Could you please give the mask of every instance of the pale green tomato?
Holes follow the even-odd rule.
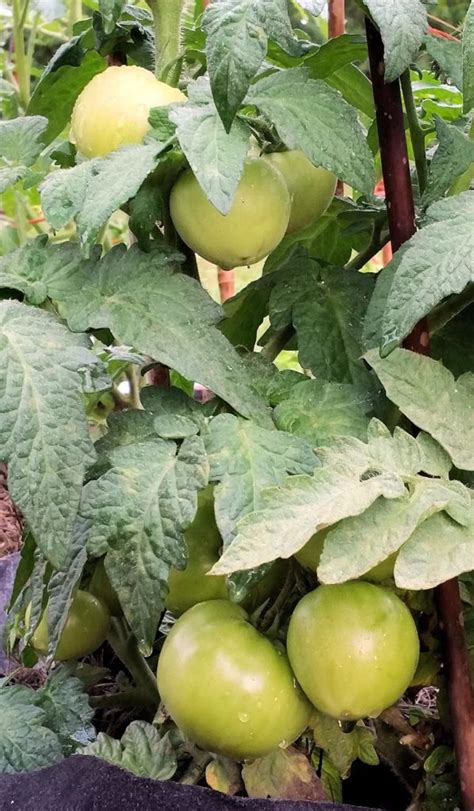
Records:
[[[329,206],[335,194],[337,179],[332,172],[312,164],[303,152],[298,150],[272,153],[265,158],[282,173],[286,181],[292,202],[290,218],[286,233],[293,233],[309,226],[317,221],[325,212]]]
[[[172,190],[170,200],[170,210],[173,222],[183,241],[194,251],[202,257],[225,269],[254,264],[272,252],[280,242],[286,231],[290,214],[290,197],[283,177],[266,159],[247,159],[231,209],[227,215],[220,214],[207,198],[192,171],[186,171],[179,177]]]
[[[416,626],[410,612],[403,602],[390,590],[367,582],[355,581],[339,585],[321,586],[303,597],[296,607],[289,624],[287,643],[289,660],[297,678],[307,696],[317,709],[339,720],[355,720],[369,716],[375,717],[398,700],[410,684],[417,667],[419,655],[419,642]]]
[[[172,567],[168,581],[170,590],[166,599],[166,606],[175,616],[179,616],[198,602],[215,599],[226,599],[228,595],[225,576],[212,576],[207,574],[217,561],[222,544],[222,540],[215,520],[214,507],[213,486],[210,485],[199,493],[198,500],[198,509],[195,519],[185,533],[188,556],[187,566],[183,571]]]
[[[150,128],[148,117],[150,109],[187,100],[181,91],[157,80],[152,72],[137,66],[111,66],[94,77],[81,92],[75,104],[72,115],[70,137],[71,142],[75,144],[79,152],[88,158],[104,156],[124,145],[141,143]]]
[[[159,658],[157,678],[159,692],[170,715],[184,734],[203,749],[239,760],[258,758],[297,739],[309,723],[311,707],[296,682],[285,653],[247,622],[247,614],[241,607],[227,601],[215,600],[197,604],[178,620],[165,641]]]
[[[78,590],[70,608],[55,654],[55,659],[64,661],[81,657],[93,652],[105,641],[110,626],[110,615],[105,605],[95,596],[87,592]],[[41,654],[46,655],[48,650],[49,635],[47,621],[47,612],[45,611],[31,638],[31,645]]]
[[[296,558],[301,565],[317,574],[317,569],[319,565],[326,537],[330,530],[335,528],[333,525],[319,531],[306,543],[304,547],[295,554]],[[393,577],[395,563],[398,554],[396,551],[386,559],[375,566],[365,573],[361,575],[361,579],[376,583],[380,583]]]

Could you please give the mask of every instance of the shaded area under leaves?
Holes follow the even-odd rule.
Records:
[[[17,811],[35,811],[39,808],[67,811],[145,811],[158,808],[162,811],[232,811],[240,811],[302,811],[361,811],[360,807],[324,803],[294,802],[232,798],[205,788],[180,785],[170,781],[162,782],[138,777],[93,757],[74,756],[56,766],[25,775],[0,775],[0,808],[13,808]]]

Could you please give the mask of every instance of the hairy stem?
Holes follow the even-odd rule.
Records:
[[[108,637],[108,641],[118,658],[122,661],[134,680],[146,704],[152,707],[158,707],[159,697],[155,675],[140,652],[136,638],[130,631],[123,618],[113,618]]]
[[[181,67],[179,58],[181,47],[180,37],[181,27],[181,16],[185,0],[147,0],[153,14],[155,37],[156,61],[155,71],[157,78],[173,86],[177,86],[179,79]]]
[[[18,82],[20,103],[25,110],[29,102],[30,90],[30,76],[25,49],[24,34],[24,26],[28,5],[28,0],[27,0],[22,8],[21,4],[21,0],[13,0],[13,30],[15,53],[15,70]]]
[[[288,325],[280,332],[274,334],[262,349],[261,354],[265,359],[273,362],[284,349],[295,333],[293,325]]]
[[[414,99],[409,68],[401,75],[401,85],[409,127],[411,139],[414,155],[420,193],[422,195],[426,187],[428,173],[425,146],[425,135],[419,121]]]

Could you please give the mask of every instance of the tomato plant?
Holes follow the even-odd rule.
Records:
[[[65,661],[82,657],[95,651],[105,640],[109,628],[110,616],[106,606],[97,597],[84,591],[78,590],[70,608],[55,651],[56,659]],[[42,617],[31,638],[32,645],[39,653],[44,654],[48,653],[49,639],[47,611]]]
[[[76,751],[96,754],[155,778],[208,784],[230,793],[340,802],[352,792],[384,809],[393,799],[385,777],[390,774],[412,811],[474,807],[474,706],[469,671],[473,642],[473,354],[474,6],[369,0],[350,5],[293,0],[161,0],[47,4],[16,0],[1,9],[0,160],[0,505],[0,555],[16,550],[19,561],[9,601],[2,654],[0,772],[47,767]],[[354,761],[371,764],[379,796],[368,798]],[[74,620],[78,600],[99,608],[96,621],[89,609]]]
[[[185,733],[202,748],[237,759],[251,759],[265,755],[281,745],[287,745],[300,736],[309,722],[310,706],[295,682],[285,654],[248,623],[245,610],[227,601],[210,601],[195,606],[180,618],[168,636],[159,659],[157,677],[159,691],[171,715]]]
[[[394,593],[379,586],[361,582],[350,582],[335,586],[323,586],[308,594],[300,601],[291,617],[288,633],[288,655],[297,678],[313,704],[320,710],[340,720],[351,720],[378,715],[397,700],[405,691],[414,676],[419,656],[419,644],[416,626],[407,607]]]

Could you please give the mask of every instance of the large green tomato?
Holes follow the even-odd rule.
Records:
[[[225,576],[206,575],[217,561],[222,544],[222,540],[215,520],[213,486],[210,485],[199,493],[198,500],[198,509],[196,517],[185,533],[188,556],[187,566],[183,571],[172,567],[169,578],[169,593],[166,600],[166,607],[178,617],[198,602],[216,599],[226,599],[228,595]]]
[[[332,525],[314,534],[303,548],[296,553],[295,557],[301,565],[317,574],[317,569],[319,565],[324,545],[325,539],[330,530],[334,528]],[[380,563],[362,575],[362,579],[377,583],[382,583],[393,576],[395,564],[398,552],[396,552]]]
[[[107,574],[104,563],[104,557],[97,562],[89,586],[89,591],[106,605],[112,615],[115,616],[121,615],[122,611],[119,599],[117,593],[113,587]]]
[[[311,707],[296,682],[285,654],[247,622],[247,614],[241,607],[227,601],[211,601],[196,605],[177,621],[166,640],[160,655],[157,674],[158,688],[164,703],[174,721],[189,738],[204,749],[239,760],[258,758],[277,748],[289,744],[300,736],[309,722]]]
[[[78,590],[72,604],[55,653],[55,658],[59,660],[67,660],[79,658],[93,652],[105,641],[110,626],[110,615],[105,605],[93,595],[87,592]],[[41,654],[47,654],[49,637],[47,621],[47,611],[42,617],[31,639],[32,646]]]
[[[290,218],[286,233],[292,233],[302,229],[316,222],[325,212],[333,199],[336,188],[337,180],[336,176],[329,171],[313,164],[302,151],[295,150],[270,154],[265,158],[279,169],[286,181],[292,202]]]
[[[270,254],[280,242],[286,232],[291,208],[290,197],[283,176],[264,159],[247,159],[232,206],[228,214],[224,216],[210,203],[191,170],[186,171],[178,179],[172,190],[170,200],[170,210],[173,222],[183,241],[199,255],[225,269],[252,264]]]
[[[124,145],[140,143],[150,128],[148,117],[150,109],[186,100],[185,96],[176,88],[171,87],[157,80],[152,72],[137,66],[111,66],[94,77],[81,92],[75,104],[72,115],[70,139],[85,157],[92,158],[106,155]]]
[[[409,610],[395,594],[386,588],[360,581],[338,585],[322,586],[303,597],[296,607],[289,624],[287,643],[289,660],[299,682],[308,697],[317,709],[337,719],[351,720],[378,715],[397,700],[408,687],[416,670],[419,656],[419,641],[416,627]]]

